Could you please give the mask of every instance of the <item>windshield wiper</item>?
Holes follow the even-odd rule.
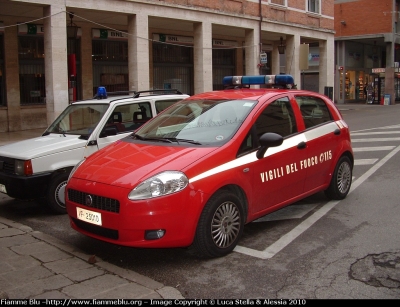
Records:
[[[193,144],[197,145],[201,145],[201,143],[197,141],[193,140],[184,139],[176,138],[164,138],[170,140],[171,142],[174,141],[178,143],[179,145],[179,142],[184,142]]]
[[[172,143],[172,141],[168,139],[162,138],[147,138],[134,133],[130,136],[133,138],[134,138],[144,141],[158,141]]]
[[[197,145],[201,145],[201,143],[194,140],[183,139],[175,138],[147,138],[134,133],[130,136],[133,138],[136,138],[143,141],[149,140],[147,141],[156,141],[172,143],[175,142],[179,144],[181,143],[179,142],[184,142],[193,144]]]

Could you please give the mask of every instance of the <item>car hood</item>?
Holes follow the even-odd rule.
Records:
[[[110,185],[118,186],[131,189],[139,183],[158,173],[168,170],[183,170],[200,159],[207,156],[217,148],[213,147],[203,147],[161,146],[134,143],[121,141],[117,142],[91,155],[76,171],[73,175],[74,178],[78,178]]]
[[[0,156],[9,157],[24,160],[33,159],[65,151],[71,150],[85,146],[88,140],[80,139],[78,135],[71,135],[53,134],[49,134],[51,135],[42,136],[12,143],[7,145],[0,146]]]

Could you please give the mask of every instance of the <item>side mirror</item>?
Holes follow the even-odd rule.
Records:
[[[101,131],[100,136],[101,137],[106,137],[112,135],[117,135],[117,129],[114,127],[106,127]]]
[[[257,151],[256,155],[258,159],[262,159],[263,158],[265,153],[269,147],[275,147],[280,146],[283,142],[283,137],[280,135],[276,133],[269,133],[271,132],[263,134],[260,138],[259,142],[261,146],[259,150]]]

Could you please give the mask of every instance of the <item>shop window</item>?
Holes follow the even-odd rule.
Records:
[[[45,104],[46,100],[44,65],[44,39],[40,36],[20,36],[18,39],[19,72],[20,90],[20,101],[21,105],[41,104]]]
[[[128,55],[128,45],[127,41],[108,41],[92,40],[93,78],[93,94],[95,94],[99,86],[105,86],[108,92],[129,91]]]
[[[213,49],[212,53],[213,75],[213,90],[218,90],[223,89],[222,79],[226,76],[231,75],[235,75],[236,51],[235,49]]]
[[[193,74],[193,47],[188,47],[154,42],[152,46],[153,48],[153,83],[152,85],[153,89],[176,89],[187,94],[192,95],[194,91],[193,88],[194,79]]]
[[[128,61],[128,41],[100,41],[94,40],[92,43],[92,57],[93,61],[105,61],[109,62],[118,61]]]
[[[315,13],[320,14],[320,0],[307,0],[307,11]]]

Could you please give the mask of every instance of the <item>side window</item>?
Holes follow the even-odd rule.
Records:
[[[134,102],[136,103],[121,105],[116,107],[109,118],[105,127],[110,129],[115,129],[115,134],[123,133],[135,130],[152,117],[151,108],[150,102],[144,102],[138,103]]]
[[[297,132],[297,126],[294,114],[288,96],[274,101],[268,105],[257,119],[254,125],[242,143],[239,150],[238,155],[251,151],[259,146],[258,141],[259,139],[264,133],[271,132],[279,134],[284,137],[286,137]]]
[[[317,97],[309,96],[296,96],[295,99],[300,109],[304,122],[306,129],[331,121],[332,117],[330,113],[328,108],[323,100]]]
[[[183,100],[181,99],[174,99],[172,100],[161,100],[155,101],[155,109],[156,107],[157,114],[161,112],[173,104],[177,102]]]
[[[135,130],[138,128],[154,116],[156,116],[152,114],[151,106],[150,102],[139,102],[141,103],[136,103],[131,105],[130,116],[131,116],[131,120],[129,128],[130,131]]]
[[[285,137],[296,132],[297,132],[297,126],[295,121],[295,117],[288,97],[284,97],[277,100],[267,106],[259,117],[256,121],[255,126],[257,133],[258,138],[263,134],[267,132],[273,132],[281,135]]]

